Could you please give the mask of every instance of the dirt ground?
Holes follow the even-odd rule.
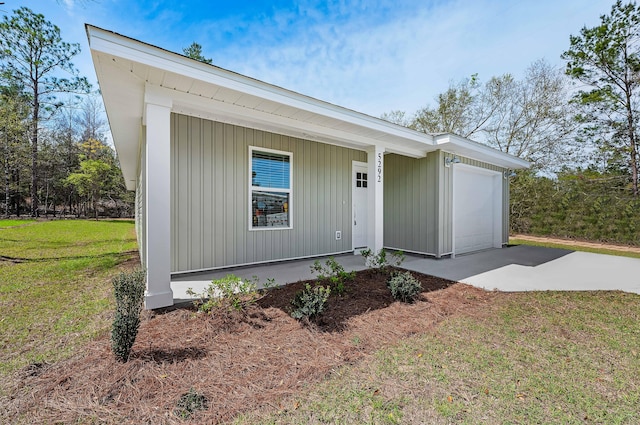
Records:
[[[570,245],[610,250],[615,251],[640,253],[640,247],[636,246],[625,245],[605,243],[587,241],[576,239],[564,239],[560,238],[525,235],[517,234],[519,235],[511,235],[511,238],[547,243],[552,243],[562,245]]]
[[[332,294],[326,311],[317,325],[307,327],[289,316],[293,295],[303,287],[302,282],[271,290],[244,314],[199,314],[192,306],[157,312],[146,312],[129,363],[118,363],[112,354],[108,334],[88,344],[82,353],[71,359],[54,364],[33,364],[17,373],[9,384],[9,395],[0,397],[0,423],[109,423],[164,424],[183,423],[214,424],[228,421],[248,410],[265,412],[294,408],[283,404],[304,387],[320,380],[342,366],[358,362],[382,347],[396,343],[411,335],[432,332],[436,324],[448,316],[460,314],[482,314],[482,307],[498,294],[429,276],[414,274],[421,282],[424,290],[417,302],[410,304],[395,302],[391,297],[383,276],[367,271],[359,273],[344,295]],[[191,389],[207,397],[207,407],[185,422],[175,414],[179,398]]]

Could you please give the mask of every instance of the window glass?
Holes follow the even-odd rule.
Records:
[[[252,151],[252,185],[262,187],[269,188],[290,189],[290,184],[289,180],[290,172],[290,157],[286,155],[257,151]]]
[[[271,228],[278,227],[287,228],[291,227],[290,216],[291,182],[291,155],[286,153],[280,153],[252,150],[251,165],[251,228]]]

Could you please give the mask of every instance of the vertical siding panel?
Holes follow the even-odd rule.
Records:
[[[241,133],[236,135],[234,150],[233,155],[236,168],[232,190],[234,191],[234,203],[228,207],[235,212],[235,225],[233,229],[233,236],[235,243],[234,263],[239,264],[246,263],[247,253],[247,247],[246,236],[248,231],[249,209],[249,205],[248,186],[250,181],[250,177],[248,169],[249,156],[249,151],[248,147],[254,136],[254,131],[250,129],[244,128]]]
[[[200,166],[202,142],[200,128],[201,120],[189,118],[189,139],[190,147],[189,151],[190,157],[190,167],[189,171],[191,200],[189,205],[190,211],[189,210],[190,229],[189,227],[190,239],[189,249],[190,255],[190,269],[197,269],[202,268],[202,248],[201,241],[202,229],[201,225],[202,205],[202,189],[201,185],[202,171]]]
[[[309,179],[308,188],[305,192],[309,195],[303,207],[303,214],[309,218],[308,223],[308,230],[309,230],[307,242],[306,252],[310,254],[314,251],[314,238],[317,238],[317,223],[318,211],[316,202],[318,197],[317,189],[318,187],[317,183],[318,179],[317,170],[318,144],[309,144],[309,163],[305,172],[309,174]]]
[[[290,136],[283,136],[283,143],[281,147],[283,151],[293,153],[293,164],[291,164],[291,170],[293,175],[291,181],[291,199],[289,199],[289,205],[291,205],[291,201],[296,195],[293,185],[295,181],[297,174],[294,167],[298,159],[297,148],[295,141]],[[293,242],[292,237],[294,232],[287,230],[287,231],[282,232],[282,258],[292,258],[292,253],[291,246]],[[299,225],[293,219],[290,215],[289,218],[293,222],[294,228]]]
[[[212,121],[202,120],[202,166],[203,170],[202,181],[202,203],[203,207],[202,222],[202,267],[211,262],[213,257],[214,214],[213,195],[213,163],[212,159],[213,155],[213,148]]]
[[[188,172],[189,168],[188,141],[188,121],[186,117],[180,117],[177,136],[178,140],[178,149],[179,153],[177,165],[177,172],[180,180],[177,189],[178,221],[181,229],[189,229],[190,225],[189,220],[189,200],[190,202]],[[189,236],[188,231],[180,231],[178,237],[178,268],[183,269],[189,267],[189,254],[188,250],[189,244]]]
[[[302,226],[303,237],[302,238],[302,249],[298,250],[308,256],[311,251],[311,211],[304,213],[306,206],[311,203],[311,175],[312,171],[311,164],[311,143],[304,141],[304,162],[303,164],[300,157],[296,163],[302,166],[295,167],[300,176],[300,181],[302,181],[302,187],[293,195],[297,198],[296,205],[296,215],[298,226]]]
[[[225,220],[225,209],[222,202],[225,187],[224,172],[225,153],[223,141],[225,136],[225,125],[220,123],[214,123],[214,144],[213,148],[214,154],[214,211],[214,251],[214,259],[213,266],[220,266],[225,264],[225,254],[224,250],[225,246],[224,236]]]
[[[419,194],[419,205],[418,209],[421,213],[418,219],[419,232],[418,232],[421,239],[420,244],[424,252],[429,252],[433,253],[434,251],[430,249],[428,234],[428,226],[427,224],[431,216],[427,199],[428,195],[428,190],[430,182],[428,178],[427,171],[428,159],[422,160],[422,165],[420,168],[419,179],[422,188]]]
[[[236,257],[236,230],[237,214],[236,210],[233,206],[238,204],[236,200],[237,194],[235,180],[237,161],[234,157],[235,150],[235,146],[239,138],[243,136],[243,128],[230,125],[226,125],[228,133],[224,141],[225,147],[225,193],[222,199],[224,200],[221,206],[225,212],[225,224],[224,233],[226,264],[238,264]]]
[[[328,174],[328,170],[326,167],[322,167],[321,164],[326,164],[326,160],[325,158],[327,145],[321,144],[317,144],[317,154],[315,164],[315,168],[317,173],[316,188],[316,192],[317,196],[315,202],[316,203],[317,217],[314,228],[315,232],[314,239],[316,242],[313,250],[319,250],[326,251],[327,248],[325,244],[326,240],[325,236],[321,230],[326,229],[327,214],[326,207],[328,197],[326,191],[327,187],[326,183]]]

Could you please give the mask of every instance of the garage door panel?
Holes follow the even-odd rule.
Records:
[[[457,166],[454,182],[454,204],[455,240],[455,253],[461,253],[470,252],[493,247],[498,237],[496,232],[501,231],[500,221],[501,215],[501,209],[497,199],[501,199],[501,194],[498,183],[499,175],[475,168]]]

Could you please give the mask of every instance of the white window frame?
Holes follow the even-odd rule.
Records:
[[[248,184],[249,188],[248,193],[248,207],[249,211],[248,222],[248,227],[249,231],[266,231],[289,230],[293,229],[293,152],[283,151],[255,146],[249,146],[249,150],[248,161],[249,165],[248,170]],[[288,215],[289,227],[273,227],[265,226],[253,227],[253,214],[252,205],[253,197],[252,195],[254,190],[259,191],[286,193],[289,195],[288,210]],[[253,152],[255,151],[276,154],[289,157],[289,189],[271,188],[267,188],[259,186],[253,186]]]

